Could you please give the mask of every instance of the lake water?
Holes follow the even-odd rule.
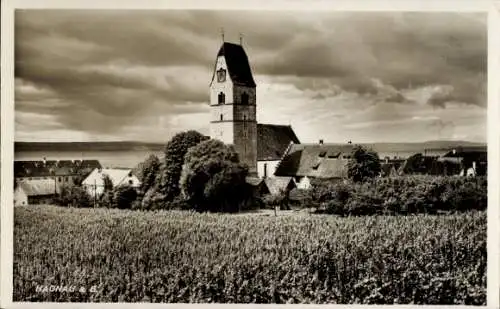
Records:
[[[133,168],[139,163],[145,160],[149,155],[154,154],[161,158],[163,157],[163,151],[141,150],[134,150],[132,151],[91,151],[85,152],[63,151],[23,151],[15,152],[14,156],[14,160],[18,161],[27,160],[43,160],[44,156],[48,160],[90,160],[92,159],[99,160],[103,167],[110,167]]]

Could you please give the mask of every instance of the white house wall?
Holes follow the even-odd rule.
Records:
[[[258,161],[257,164],[258,177],[263,178],[264,176],[265,175],[270,178],[273,177],[277,167],[280,161],[278,160],[272,160],[268,161]],[[267,176],[265,172],[264,170],[266,166],[267,167]]]
[[[14,206],[17,206],[28,205],[28,196],[27,196],[22,188],[18,187],[14,192]]]

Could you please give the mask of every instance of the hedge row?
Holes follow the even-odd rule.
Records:
[[[434,214],[442,212],[459,212],[473,210],[485,210],[487,206],[487,181],[486,177],[467,178],[451,176],[447,177],[425,176],[408,176],[406,177],[382,178],[363,183],[341,182],[336,182],[327,181],[316,183],[311,193],[311,199],[322,210],[328,213],[345,216],[350,215],[403,214],[410,214],[423,213]]]

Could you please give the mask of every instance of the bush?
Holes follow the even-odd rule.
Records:
[[[153,188],[150,188],[146,193],[142,199],[140,209],[145,210],[155,210],[164,209],[165,203],[166,203],[164,195],[158,192]]]
[[[61,192],[55,200],[55,204],[62,206],[82,207],[84,208],[93,207],[93,200],[92,198],[85,189],[79,186],[66,186],[66,185],[61,188]]]
[[[265,207],[272,208],[280,207],[281,210],[288,210],[290,209],[289,202],[289,198],[286,192],[282,191],[278,192],[280,193],[274,194],[268,194],[263,197],[263,202],[265,206]]]
[[[128,185],[123,185],[117,187],[110,191],[105,191],[99,199],[99,203],[101,207],[111,208],[128,209],[137,209],[143,206],[139,206],[140,200],[136,189]]]
[[[130,186],[124,185],[126,186],[119,186],[115,189],[113,193],[113,197],[114,207],[121,209],[131,209],[132,204],[137,198],[137,193],[136,189]]]
[[[364,183],[354,182],[343,183],[323,181],[315,183],[312,192],[313,203],[324,205],[327,213],[345,216],[352,215],[399,214],[411,214],[422,213],[433,214],[441,212],[459,212],[473,210],[485,210],[487,206],[487,184],[486,177],[468,178],[453,176],[442,177],[430,176],[405,176],[390,178],[378,178]]]

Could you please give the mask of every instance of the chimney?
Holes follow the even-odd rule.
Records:
[[[323,139],[320,139],[319,142],[320,145],[323,145],[324,141],[323,143]]]

